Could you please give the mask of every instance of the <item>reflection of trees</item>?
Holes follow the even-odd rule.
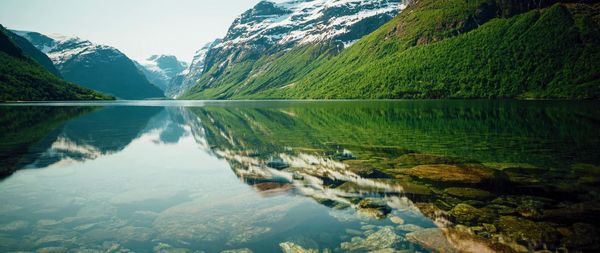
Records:
[[[452,226],[442,230],[430,230],[412,234],[414,242],[434,235],[448,241],[447,246],[456,249],[474,247],[489,250],[490,235],[501,234],[510,240],[528,243],[535,249],[545,245],[555,249],[559,244],[556,239],[531,240],[537,235],[528,234],[518,235],[532,231],[544,231],[548,222],[555,222],[578,229],[574,223],[548,216],[554,210],[566,214],[574,210],[564,208],[564,196],[576,194],[578,199],[588,200],[597,187],[578,183],[579,177],[569,167],[576,162],[598,164],[596,144],[600,141],[600,134],[596,130],[599,116],[590,105],[557,102],[475,101],[352,102],[273,104],[269,106],[227,106],[212,106],[189,109],[196,117],[194,122],[211,152],[227,160],[238,177],[264,195],[289,193],[307,196],[326,206],[341,209],[351,208],[368,217],[383,218],[392,210],[415,210],[422,213],[438,225],[461,224],[468,232],[455,230]],[[421,179],[405,173],[419,164],[430,165],[443,164],[461,171],[473,171],[480,167],[490,172],[490,181],[485,183],[449,182]],[[529,201],[539,202],[546,198],[552,198],[552,204],[533,210],[545,215],[531,220]],[[498,170],[486,167],[478,162],[514,163],[508,167]],[[488,221],[505,230],[475,231]],[[586,215],[595,212],[597,200],[592,200],[583,208]],[[490,194],[485,201],[477,201],[467,194],[472,192]],[[501,210],[489,203],[492,199],[511,210]],[[590,222],[580,214],[576,222]],[[570,247],[578,248],[583,246],[571,242]],[[557,178],[561,180],[560,187],[554,186]],[[270,166],[275,161],[286,166]],[[351,156],[342,156],[343,152],[352,152]],[[527,163],[524,168],[512,166]],[[358,160],[345,161],[356,156]],[[499,219],[508,214],[511,218]],[[474,221],[469,219],[482,216]]]
[[[192,108],[192,112],[200,118],[207,133],[208,142],[221,148],[267,152],[281,150],[286,147],[321,148],[334,144],[360,146],[392,146],[423,152],[458,156],[483,161],[524,162],[555,166],[561,163],[572,163],[574,158],[580,162],[592,162],[596,154],[594,145],[600,140],[600,134],[596,131],[599,114],[588,105],[563,104],[559,102],[535,103],[509,101],[505,102],[491,101],[452,101],[434,102],[411,101],[407,102],[352,102],[284,104],[272,107],[248,106],[232,106]],[[515,152],[515,150],[528,150],[528,152]]]
[[[0,107],[0,140],[2,140],[2,145],[0,145],[0,177],[5,177],[11,174],[26,162],[23,160],[32,146],[38,143],[65,122],[71,119],[97,109],[93,107]]]
[[[4,148],[9,150],[1,154],[7,154],[7,158],[2,158],[3,164],[12,164],[13,168],[8,171],[28,165],[32,167],[44,167],[65,159],[82,160],[94,159],[105,154],[117,152],[121,150],[142,133],[150,118],[157,114],[163,108],[155,107],[106,107],[102,108],[92,107],[58,107],[34,106],[32,107],[3,107],[4,112],[2,118],[5,136],[0,136],[6,143]]]

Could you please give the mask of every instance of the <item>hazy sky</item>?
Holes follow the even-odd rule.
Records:
[[[172,54],[183,60],[190,62],[194,52],[213,39],[224,36],[231,23],[239,14],[255,5],[260,0],[0,0],[0,24],[11,29],[35,31],[42,33],[55,33],[67,35],[75,35],[99,44],[106,44],[117,48],[132,58],[137,60],[146,58],[153,54]]]

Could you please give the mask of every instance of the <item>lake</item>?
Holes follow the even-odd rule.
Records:
[[[503,252],[544,250],[595,251],[600,249],[600,115],[599,102],[483,100],[403,100],[397,101],[129,101],[85,103],[35,103],[5,104],[0,107],[0,251],[75,252],[454,252]]]

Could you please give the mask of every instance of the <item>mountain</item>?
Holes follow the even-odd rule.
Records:
[[[165,94],[169,97],[176,98],[181,96],[185,92],[191,88],[200,78],[204,70],[205,65],[205,61],[208,51],[218,44],[223,40],[217,39],[202,47],[201,49],[196,52],[193,58],[192,62],[187,70],[172,78],[165,91]]]
[[[20,48],[11,38],[18,35],[12,34],[8,35],[9,31],[0,25],[0,101],[34,101],[57,100],[87,100],[110,99],[110,97],[104,95],[86,88],[81,87],[65,81],[54,75],[47,70],[41,65],[35,61],[35,56],[39,56],[41,52],[36,52],[32,51],[32,46],[21,40],[19,42],[25,49]],[[36,58],[39,60],[44,58]]]
[[[162,90],[165,91],[168,86],[171,79],[177,75],[181,74],[188,67],[187,63],[178,60],[175,56],[169,55],[152,55],[152,56],[143,61],[135,62],[137,67],[142,71],[149,81],[158,87]]]
[[[204,63],[204,72],[197,84],[187,93],[186,98],[227,98],[251,94],[273,84],[271,78],[264,78],[274,71],[284,73],[278,81],[284,81],[303,74],[312,68],[309,63],[323,57],[327,58],[338,53],[343,49],[390,20],[404,8],[403,0],[294,0],[281,3],[263,1],[239,16],[232,24],[223,40],[207,52]],[[275,62],[288,62],[285,66]]]
[[[186,94],[185,98],[454,98],[480,98],[499,97],[522,98],[561,98],[580,99],[600,97],[600,53],[600,9],[598,1],[556,0],[533,1],[479,0],[474,1],[450,0],[444,1],[421,0],[407,2],[407,6],[395,18],[345,49],[336,51],[322,45],[305,44],[286,51],[258,57],[253,61],[244,61],[236,68],[226,65],[236,59],[237,54],[231,54],[230,61],[220,61],[205,73],[204,78]],[[220,83],[223,73],[230,79]],[[228,67],[218,69],[219,63]]]
[[[51,73],[58,77],[61,77],[60,73],[51,60],[48,56],[39,50],[34,46],[26,39],[16,34],[9,30],[4,29],[4,33],[21,49],[24,55],[32,59],[43,67]]]
[[[122,99],[135,99],[158,98],[164,97],[163,92],[158,88],[149,82],[141,71],[138,70],[133,61],[120,51],[112,47],[103,45],[98,45],[86,40],[75,37],[70,37],[58,35],[47,36],[36,32],[18,31],[13,31],[17,34],[27,39],[37,48],[48,55],[63,77],[67,80],[80,84],[85,87],[113,95]]]
[[[319,65],[318,69],[294,81],[293,85],[265,92],[257,96],[305,98],[482,98],[498,97],[587,99],[600,97],[600,38],[600,5],[591,1],[523,1],[474,1],[467,4],[463,1],[444,1],[423,0],[414,2],[395,19],[332,59]]]

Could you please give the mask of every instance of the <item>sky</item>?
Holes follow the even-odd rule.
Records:
[[[115,47],[131,58],[137,60],[142,60],[154,54],[170,54],[189,63],[195,52],[205,44],[225,35],[230,25],[236,17],[259,2],[259,0],[0,0],[0,24],[10,29],[32,31],[48,34],[54,34],[73,35],[96,43]]]

